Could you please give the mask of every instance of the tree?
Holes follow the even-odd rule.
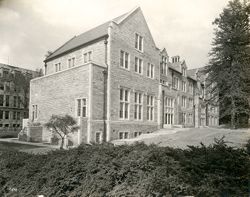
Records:
[[[72,117],[68,115],[63,116],[57,115],[52,115],[50,119],[45,125],[46,128],[52,131],[52,132],[57,134],[61,139],[60,149],[63,149],[64,145],[64,141],[67,136],[68,138],[68,134],[72,133],[78,130],[79,128],[77,125],[77,124],[76,120]]]
[[[220,117],[230,116],[231,128],[235,128],[235,121],[240,114],[249,114],[250,108],[248,99],[249,97],[249,86],[246,84],[250,77],[248,73],[250,64],[250,55],[249,51],[250,43],[250,29],[249,25],[250,7],[249,2],[237,0],[234,0],[229,2],[228,6],[223,11],[217,19],[212,23],[216,25],[215,32],[215,37],[212,43],[212,49],[210,52],[210,60],[205,72],[208,74],[208,78],[207,89],[211,96],[210,98],[210,102],[216,101],[220,106]]]

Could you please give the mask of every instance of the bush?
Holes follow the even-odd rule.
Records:
[[[246,147],[247,152],[250,156],[250,138],[247,142]]]
[[[207,196],[248,196],[249,165],[250,167],[249,156],[245,150],[228,147],[223,141],[217,141],[215,144],[207,147],[203,145],[197,147],[191,146],[186,150],[177,149],[166,147],[158,147],[155,145],[148,146],[144,144],[140,143],[130,146],[125,145],[117,146],[110,144],[81,145],[80,147],[69,150],[60,150],[52,152],[46,155],[31,155],[19,152],[4,152],[0,154],[0,196],[8,195],[14,192],[21,196],[34,196],[41,194],[48,196],[72,197],[89,196],[181,196],[190,195],[206,197]]]
[[[0,138],[17,138],[18,134],[20,131],[0,131]]]

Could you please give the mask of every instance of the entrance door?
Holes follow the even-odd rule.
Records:
[[[174,120],[174,103],[173,98],[165,97],[165,101],[164,114],[164,126],[169,126],[173,124]]]

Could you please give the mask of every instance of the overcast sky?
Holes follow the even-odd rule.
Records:
[[[169,56],[180,55],[182,59],[185,59],[188,67],[193,68],[204,66],[208,61],[208,53],[211,47],[211,43],[213,36],[213,28],[212,21],[220,14],[222,10],[227,4],[229,0],[0,0],[0,62],[31,69],[42,68],[45,55],[48,50],[54,50],[72,37],[131,10],[136,6],[140,6],[143,12],[155,41],[158,47],[167,49]]]

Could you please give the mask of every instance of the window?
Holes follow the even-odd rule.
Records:
[[[182,96],[182,107],[185,108],[186,108],[186,97],[184,96]]]
[[[17,113],[17,120],[20,120],[21,119],[20,114],[22,113],[18,112]]]
[[[154,65],[149,63],[148,62],[147,71],[147,77],[152,78],[154,78]]]
[[[2,81],[0,84],[0,90],[4,90],[4,83]]]
[[[8,77],[9,73],[9,71],[7,70],[3,70],[3,77]]]
[[[24,118],[28,118],[29,116],[28,117],[28,112],[24,112]]]
[[[56,63],[55,66],[55,72],[61,71],[61,63]]]
[[[21,108],[21,97],[20,96],[16,97],[18,98],[18,103],[17,107],[20,108]]]
[[[193,93],[193,83],[191,82],[189,82],[189,92],[192,93]]]
[[[0,127],[3,127],[3,124],[0,124]]]
[[[143,70],[143,63],[142,59],[135,57],[135,72],[141,74],[142,74]]]
[[[187,116],[187,123],[192,124],[193,122],[193,114],[192,113],[188,113]]]
[[[167,76],[167,58],[163,56],[162,55],[161,69],[161,74],[163,74]]]
[[[143,37],[136,33],[135,36],[135,48],[142,52],[143,50]]]
[[[149,95],[147,95],[147,120],[152,121],[154,120],[154,97]]]
[[[8,128],[9,126],[9,124],[5,124],[4,127]]]
[[[191,98],[189,98],[188,103],[188,108],[193,108],[193,99]]]
[[[129,119],[129,104],[130,96],[129,91],[130,90],[126,89],[121,88],[120,91],[120,112],[119,117],[122,119]]]
[[[13,96],[13,107],[17,107],[17,96]]]
[[[5,111],[5,119],[9,119],[9,111]]]
[[[181,113],[181,124],[186,124],[186,113]]]
[[[5,82],[5,89],[6,91],[10,91],[10,82]]]
[[[102,137],[101,132],[96,132],[95,137],[95,142],[97,143],[101,143],[102,141]]]
[[[68,59],[68,68],[74,67],[75,65],[75,57]]]
[[[3,119],[3,111],[0,111],[0,119]]]
[[[14,111],[12,112],[13,114],[13,120],[16,120],[17,118],[16,119],[17,115],[16,113],[18,113]]]
[[[87,52],[83,54],[84,58],[84,63],[90,62],[92,59],[92,51],[88,51],[90,52]]]
[[[166,97],[165,100],[165,118],[164,123],[169,125],[170,123],[170,125],[173,124],[174,108],[174,102],[173,98],[170,98]]]
[[[186,82],[182,81],[182,91],[185,92],[186,92]]]
[[[204,97],[204,86],[202,86],[201,89],[201,95],[203,99]]]
[[[177,77],[173,77],[173,88],[178,90],[179,88],[179,79]]]
[[[32,105],[32,120],[37,119],[38,115],[38,109],[37,105]]]
[[[142,101],[142,93],[135,92],[135,97],[134,112],[134,119],[137,120],[142,120],[142,111],[143,107],[141,106],[143,106]]]
[[[129,69],[129,53],[125,52],[121,50],[120,53],[120,67],[127,69]]]
[[[164,80],[160,79],[160,83],[164,85],[168,85],[168,82]]]
[[[4,95],[0,95],[0,106],[3,106],[4,102]]]
[[[9,107],[9,102],[10,96],[9,95],[5,95],[5,106],[8,107]]]
[[[141,135],[143,133],[141,132],[134,132],[134,137],[137,137]]]
[[[85,98],[81,99],[77,99],[77,116],[80,117],[87,117],[87,99]]]
[[[202,107],[201,105],[201,113],[205,114],[203,113],[205,113],[205,107]]]
[[[119,132],[119,139],[128,139],[128,132]]]
[[[181,69],[181,71],[183,76],[186,76],[186,70],[183,66]]]

